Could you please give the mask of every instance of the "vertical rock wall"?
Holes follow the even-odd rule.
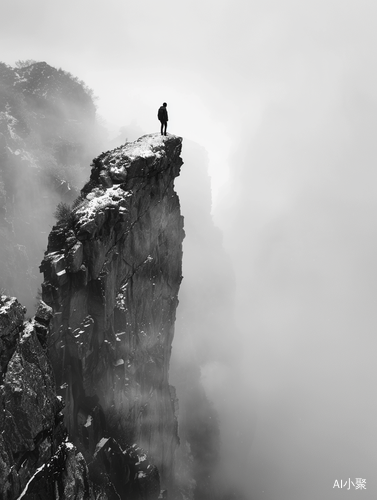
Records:
[[[155,464],[159,472],[162,487],[168,487],[172,478],[174,451],[178,442],[175,393],[168,380],[169,363],[181,274],[183,223],[178,198],[172,186],[181,166],[181,137],[150,135],[101,155],[94,160],[91,176],[72,212],[62,210],[62,220],[53,228],[41,269],[44,273],[43,300],[53,309],[52,334],[49,340],[49,349],[59,392],[67,404],[64,410],[69,437],[89,462],[98,454],[104,439],[116,440],[122,450],[129,449],[127,471],[124,466],[120,473],[125,484],[136,478],[139,490],[143,488],[143,479],[148,473],[134,467],[144,461],[151,472]],[[132,447],[141,446],[148,455],[132,460]]]

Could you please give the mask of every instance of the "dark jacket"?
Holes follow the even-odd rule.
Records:
[[[162,122],[164,123],[168,121],[168,114],[167,109],[165,106],[161,106],[158,111],[158,119]]]

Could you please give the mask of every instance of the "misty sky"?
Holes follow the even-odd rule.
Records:
[[[1,60],[13,66],[16,60],[32,59],[60,67],[85,81],[98,97],[98,111],[115,137],[120,126],[131,125],[147,134],[158,130],[157,107],[167,100],[170,119],[168,131],[197,142],[208,151],[214,200],[213,213],[216,224],[223,230],[224,243],[233,263],[237,286],[236,309],[239,331],[240,358],[236,372],[216,362],[203,370],[207,390],[219,399],[224,387],[233,387],[231,402],[240,401],[255,413],[245,455],[249,459],[240,466],[234,457],[234,478],[241,471],[252,500],[311,500],[350,497],[376,498],[376,389],[377,265],[377,204],[376,200],[377,130],[377,3],[373,0],[262,1],[218,0],[153,1],[83,0],[3,0],[0,22]],[[366,478],[368,491],[337,491],[332,488],[335,479]],[[222,406],[223,420],[231,426],[232,413]],[[239,432],[247,432],[248,424],[238,418]],[[230,431],[224,441],[231,443]]]

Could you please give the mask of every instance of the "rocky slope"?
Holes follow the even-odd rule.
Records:
[[[173,185],[181,165],[181,139],[174,136],[149,135],[100,156],[94,160],[91,176],[73,210],[62,210],[60,222],[53,228],[41,269],[44,274],[43,299],[54,311],[48,345],[59,394],[67,404],[63,410],[69,438],[85,458],[89,466],[90,480],[109,495],[112,488],[122,498],[157,498],[160,488],[167,489],[172,486],[174,471],[174,453],[178,442],[175,392],[167,380],[181,274],[183,223],[178,200]]]

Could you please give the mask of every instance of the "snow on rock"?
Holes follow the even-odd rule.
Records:
[[[111,178],[122,180],[126,180],[126,172],[127,170],[135,159],[140,158],[146,160],[147,164],[152,164],[156,159],[160,159],[164,153],[164,147],[167,137],[156,134],[144,136],[132,143],[127,143],[106,156],[103,161],[108,167]]]
[[[47,340],[49,332],[49,324],[52,317],[52,309],[41,301],[33,319],[23,322],[25,310],[17,300],[3,295],[0,299],[0,355],[2,378],[0,396],[2,407],[0,414],[0,427],[3,431],[0,436],[0,497],[11,500],[33,498],[38,492],[38,498],[48,498],[55,484],[59,486],[59,491],[64,491],[62,498],[74,498],[70,494],[70,485],[75,484],[76,491],[84,492],[88,483],[87,472],[83,459],[72,444],[63,442],[66,432],[61,413],[64,407],[64,400],[56,396],[56,388],[51,365],[47,355]]]
[[[84,427],[90,427],[92,424],[93,418],[90,414],[87,418],[87,420],[85,424],[84,423]]]
[[[132,193],[126,192],[119,187],[114,186],[106,189],[97,188],[89,193],[86,197],[87,203],[85,203],[75,211],[75,217],[79,222],[81,226],[95,219],[94,218],[98,211],[110,207],[118,207],[121,201],[129,197]]]
[[[147,458],[148,457],[144,454],[140,455],[139,458],[138,463],[137,461],[135,465],[137,465],[146,460]]]
[[[41,471],[45,468],[47,464],[43,464],[43,465],[36,469],[35,473],[33,475],[29,480],[23,490],[21,494],[18,498],[17,500],[20,500],[25,497],[26,494],[28,494],[29,485],[34,481]]]
[[[19,141],[20,137],[16,134],[15,130],[16,124],[17,126],[18,121],[11,113],[11,109],[9,104],[6,104],[5,109],[5,111],[0,112],[0,122],[3,121],[6,123],[10,137],[15,141]]]
[[[3,295],[0,298],[0,368],[1,372],[4,372],[8,363],[12,356],[16,348],[17,341],[22,327],[26,310],[17,300],[15,297],[10,297]]]
[[[3,317],[7,318],[13,308],[16,307],[18,308],[18,302],[16,298],[17,297],[10,297],[5,295],[1,295],[0,300],[0,319],[3,315]],[[1,329],[3,325],[0,325]]]
[[[99,180],[102,184],[108,186],[125,182],[131,178],[139,177],[139,178],[157,171],[168,165],[168,159],[177,153],[177,144],[180,152],[181,143],[182,139],[172,135],[162,136],[159,134],[151,134],[144,136],[133,142],[124,144],[114,150],[104,153],[94,160],[93,164],[92,177]]]
[[[104,447],[109,440],[109,438],[101,438],[101,439],[98,443],[95,450],[94,456]]]

